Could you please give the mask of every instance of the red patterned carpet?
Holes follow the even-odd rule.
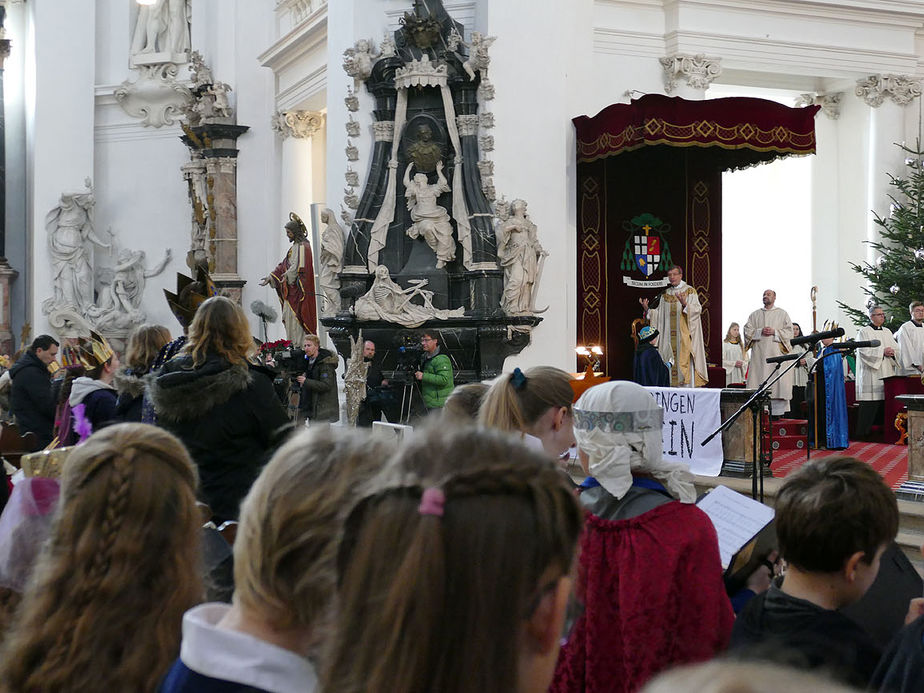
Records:
[[[868,463],[882,476],[892,489],[896,489],[908,478],[907,463],[907,446],[874,443],[852,442],[846,450],[837,451],[813,450],[811,454],[812,459],[835,455],[849,455]],[[800,467],[806,460],[806,453],[804,449],[774,450],[773,461],[770,465],[773,477],[782,478]]]

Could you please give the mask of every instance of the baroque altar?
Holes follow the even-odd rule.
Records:
[[[493,114],[484,108],[494,97],[494,88],[488,79],[489,48],[495,39],[474,32],[467,43],[463,26],[448,14],[440,1],[416,2],[401,20],[401,28],[386,35],[379,45],[362,38],[344,53],[344,68],[358,90],[364,85],[374,101],[370,124],[375,137],[366,180],[357,196],[358,173],[348,169],[342,219],[347,227],[339,274],[339,302],[322,319],[342,356],[349,358],[351,336],[360,330],[385,353],[384,369],[394,368],[399,347],[414,340],[412,329],[424,328],[438,332],[444,350],[454,362],[457,383],[494,377],[501,372],[505,358],[522,350],[529,343],[532,329],[541,321],[534,301],[545,255],[522,201],[496,201],[492,179],[493,163],[484,156],[493,149]],[[355,137],[365,123],[352,117],[359,109],[359,100],[351,90],[345,101],[351,118],[345,125],[349,136]],[[350,162],[359,159],[351,140],[345,151]],[[338,226],[328,213],[328,226]]]

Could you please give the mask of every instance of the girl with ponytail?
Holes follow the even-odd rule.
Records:
[[[500,376],[491,386],[484,398],[479,414],[479,423],[485,427],[520,433],[525,443],[536,449],[542,449],[556,458],[565,453],[574,443],[571,408],[574,394],[570,384],[570,375],[563,370],[547,366],[539,366],[523,371],[517,367],[512,373]]]
[[[571,572],[583,517],[573,494],[554,462],[497,431],[452,430],[423,432],[398,454],[348,515],[338,555],[338,615],[325,666],[325,693],[440,691],[444,693],[537,693],[547,690],[558,653],[572,581]]]
[[[173,435],[149,425],[121,424],[101,430],[72,452],[64,466],[60,499],[49,539],[43,549],[17,614],[0,653],[0,689],[6,693],[84,691],[153,691],[179,650],[182,613],[203,598],[198,548],[200,517],[195,498],[197,476],[187,451]]]

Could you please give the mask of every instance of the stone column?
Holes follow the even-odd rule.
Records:
[[[238,274],[238,247],[236,185],[237,156],[236,139],[250,127],[216,123],[188,127],[182,139],[191,150],[193,162],[201,158],[205,165],[206,187],[206,197],[208,212],[208,236],[206,248],[210,273],[221,293],[240,303],[244,281]]]
[[[677,53],[660,59],[664,73],[665,93],[671,96],[679,96],[689,100],[704,100],[705,92],[713,80],[721,74],[722,70],[719,57],[708,57],[703,54],[690,55]]]
[[[867,210],[876,210],[882,217],[888,214],[890,185],[889,175],[903,175],[906,153],[895,145],[897,134],[904,132],[904,108],[921,95],[921,84],[909,75],[874,75],[857,81],[855,93],[871,108],[869,156],[869,166],[867,174]],[[867,221],[867,241],[879,241],[881,237],[873,216],[870,212]],[[871,264],[876,261],[876,251],[867,249],[867,259]]]
[[[10,295],[11,285],[18,275],[17,271],[12,268],[6,258],[6,225],[5,221],[6,211],[6,202],[5,193],[6,189],[5,126],[5,120],[3,94],[3,77],[4,61],[10,54],[10,39],[0,38],[0,353],[13,354],[14,346],[11,325],[11,308]],[[5,16],[5,7],[0,4],[0,37],[3,36],[3,23]]]
[[[320,173],[313,166],[315,144],[314,137],[320,130],[325,119],[322,113],[304,110],[279,112],[273,119],[273,127],[282,139],[281,186],[280,204],[283,218],[287,220],[289,211],[295,211],[305,222],[309,224],[310,203],[321,201],[313,197],[314,181]]]

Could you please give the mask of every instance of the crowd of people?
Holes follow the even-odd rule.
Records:
[[[430,412],[401,443],[360,428],[338,426],[336,356],[310,334],[304,338],[304,361],[280,389],[278,373],[257,360],[244,311],[231,300],[215,295],[198,302],[179,341],[160,326],[143,326],[130,338],[123,364],[100,334],[66,344],[42,335],[21,358],[13,379],[14,411],[21,426],[41,425],[42,440],[72,443],[60,480],[30,477],[18,482],[0,519],[0,691],[355,691],[526,692],[707,690],[695,681],[725,682],[715,691],[804,690],[918,691],[924,683],[924,600],[902,606],[908,625],[888,624],[889,648],[843,610],[865,597],[898,530],[896,497],[868,465],[848,457],[815,459],[786,479],[776,501],[777,552],[761,558],[743,587],[726,581],[714,524],[697,506],[692,474],[662,454],[663,411],[644,386],[621,380],[595,385],[575,400],[570,374],[555,367],[516,368],[489,383],[454,385],[452,364],[433,332],[422,332],[420,360],[406,374]],[[781,330],[770,291],[761,314],[751,316],[742,336],[777,344]],[[727,341],[735,368],[749,370],[739,330],[731,329]],[[370,391],[390,385],[365,342]],[[388,404],[366,395],[365,422],[377,420]],[[679,371],[693,383],[699,371],[692,351]],[[893,611],[897,595],[886,592],[872,608]],[[62,375],[52,380],[48,368],[61,349]]]

